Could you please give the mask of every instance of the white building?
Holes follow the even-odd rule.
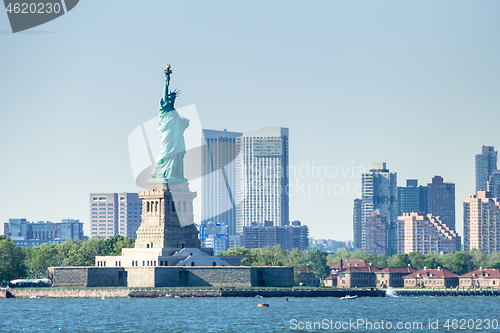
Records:
[[[251,222],[262,223],[272,221],[275,226],[284,226],[289,224],[289,207],[288,186],[289,182],[288,167],[289,160],[288,155],[288,128],[265,128],[256,131],[246,132],[236,139],[239,152],[236,159],[236,186],[237,192],[236,231],[241,234],[244,226],[250,226]]]
[[[100,236],[106,238],[119,235],[136,239],[136,232],[141,223],[142,206],[142,202],[137,193],[90,193],[90,237]]]

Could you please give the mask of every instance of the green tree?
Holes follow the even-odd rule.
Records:
[[[95,257],[101,255],[102,255],[102,247],[105,240],[99,237],[95,237],[88,240],[74,243],[70,250],[69,249],[68,255],[63,261],[63,266],[95,266]]]
[[[443,261],[448,264],[444,267],[450,267],[451,271],[459,275],[462,275],[473,270],[474,270],[473,257],[470,252],[463,251],[459,251],[448,255],[446,255],[446,259],[450,259]]]
[[[309,265],[314,271],[316,277],[320,278],[324,278],[330,275],[330,268],[327,262],[327,253],[321,250],[316,248],[312,249],[304,250],[303,254]]]
[[[399,254],[391,257],[389,261],[389,265],[387,266],[394,267],[407,267],[411,262],[410,258],[408,254]]]
[[[10,238],[0,234],[0,285],[13,279],[25,277],[26,273],[26,268],[24,264],[24,255],[21,249],[15,246],[14,241]]]
[[[472,258],[472,263],[474,267],[474,268],[478,269],[479,267],[483,267],[483,268],[487,267],[488,263],[487,257],[483,250],[481,249],[473,249],[469,252]]]
[[[223,256],[239,256],[242,258],[241,261],[241,265],[244,266],[253,266],[257,259],[255,253],[256,252],[251,252],[250,250],[243,247],[233,247],[223,252],[218,254],[218,255]]]
[[[487,262],[485,266],[489,268],[496,269],[500,269],[500,252],[496,252],[491,254],[487,257]]]
[[[103,241],[101,252],[103,256],[117,256],[121,255],[123,248],[134,248],[135,241],[128,237],[124,237],[120,235],[116,235],[107,239]]]
[[[283,261],[284,266],[297,267],[303,266],[307,264],[307,259],[303,256],[301,251],[297,248],[296,248],[291,251],[287,251],[287,256]]]
[[[423,260],[424,262],[425,257],[423,254],[416,252],[412,252],[408,254],[408,256],[410,260],[411,267],[415,268],[416,269],[423,269],[424,265]]]
[[[441,259],[440,261],[439,255],[435,255],[431,254],[425,257],[423,261],[424,267],[426,267],[429,269],[435,269],[442,266]]]
[[[37,246],[29,247],[23,249],[25,254],[26,260],[26,265],[28,269],[28,277],[33,278],[38,278],[47,277],[47,271],[48,267],[54,266],[58,265],[57,257],[58,251],[58,244],[51,244],[45,243]]]
[[[63,266],[64,262],[64,261],[68,256],[72,248],[81,241],[74,239],[69,239],[64,242],[60,244],[59,245],[57,249],[57,254],[55,259],[56,263],[56,266]]]
[[[283,266],[283,264],[276,256],[276,254],[271,247],[265,247],[265,248],[251,249],[250,253],[254,252],[255,256],[256,259],[252,265],[255,266]]]

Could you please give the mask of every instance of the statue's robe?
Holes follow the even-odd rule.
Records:
[[[162,98],[160,102],[158,129],[160,133],[161,148],[159,158],[157,159],[155,167],[150,177],[158,180],[169,183],[188,182],[184,177],[183,159],[185,154],[185,143],[183,133],[189,125],[189,119],[180,116],[173,106],[175,97],[165,103]]]

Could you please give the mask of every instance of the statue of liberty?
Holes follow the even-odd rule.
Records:
[[[174,106],[175,100],[181,91],[175,90],[169,92],[170,76],[172,72],[168,63],[164,71],[165,77],[165,83],[163,96],[159,104],[159,116],[158,129],[160,133],[160,139],[161,143],[160,150],[160,154],[153,169],[150,182],[175,183],[184,183],[188,181],[184,177],[183,159],[185,154],[185,143],[183,133],[189,125],[189,119],[180,116]]]

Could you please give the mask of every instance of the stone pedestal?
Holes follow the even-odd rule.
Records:
[[[196,196],[196,192],[189,191],[188,183],[149,183],[145,192],[139,192],[139,196],[142,200],[142,215],[141,224],[137,232],[137,239],[135,243],[135,248],[175,248],[179,249],[186,248],[200,248],[200,242],[198,238],[198,232],[194,224],[193,207],[193,200]]]

